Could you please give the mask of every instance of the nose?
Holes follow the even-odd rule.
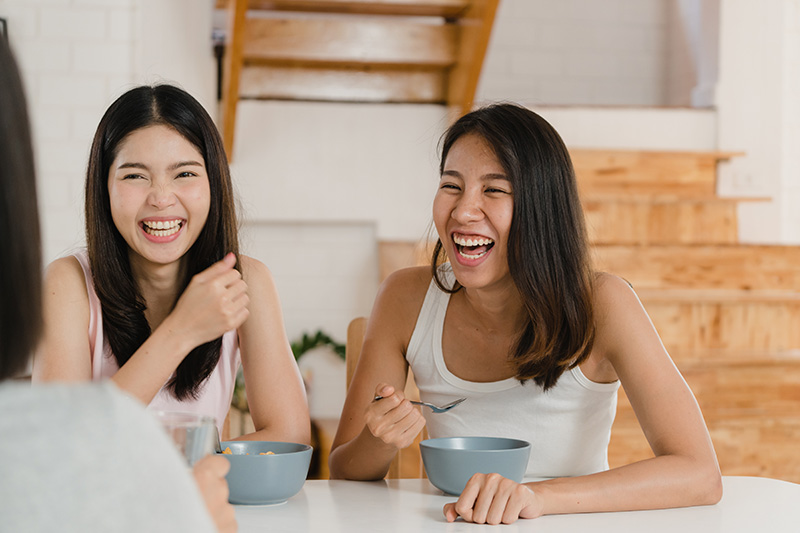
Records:
[[[170,207],[176,203],[176,197],[174,193],[167,185],[159,184],[154,184],[151,188],[148,198],[151,205],[159,209],[164,209]]]
[[[467,223],[477,221],[484,217],[484,213],[482,207],[482,196],[479,191],[475,191],[467,190],[461,195],[456,204],[451,215],[454,220],[460,223]]]

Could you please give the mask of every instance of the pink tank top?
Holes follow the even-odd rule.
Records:
[[[147,407],[150,410],[158,411],[198,413],[214,417],[220,433],[231,404],[236,375],[240,361],[237,331],[232,329],[223,335],[220,359],[215,369],[201,387],[198,398],[181,401],[176,398],[163,386]],[[101,304],[94,288],[87,251],[85,249],[74,254],[82,267],[87,288],[90,310],[89,328],[88,330],[92,361],[92,380],[99,380],[111,377],[120,369],[104,336],[102,320]]]

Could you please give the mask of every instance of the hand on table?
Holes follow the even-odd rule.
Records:
[[[444,515],[448,522],[453,522],[460,516],[465,522],[484,523],[495,525],[500,523],[509,524],[520,518],[536,518],[542,514],[542,503],[537,494],[524,484],[517,483],[498,474],[485,474],[477,473],[471,477],[460,496],[457,502],[446,504],[443,509]]]
[[[225,458],[213,455],[209,455],[196,462],[193,468],[193,474],[204,501],[207,509],[217,528],[220,533],[235,533],[238,529],[234,508],[228,501],[229,489],[225,477],[230,468],[230,463]]]
[[[218,338],[227,331],[237,328],[246,320],[249,314],[249,298],[247,294],[247,286],[239,271],[235,269],[236,259],[235,254],[229,253],[223,259],[192,277],[191,281],[179,299],[169,318],[171,327],[189,336],[197,346]]]
[[[410,401],[406,399],[401,391],[395,391],[394,387],[386,384],[380,384],[376,387],[375,396],[382,396],[380,400],[373,401],[368,405],[365,415],[366,426],[373,435],[388,445],[401,449],[410,446],[425,424],[425,419],[418,409],[413,406]]]

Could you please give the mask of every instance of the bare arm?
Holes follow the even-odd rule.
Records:
[[[66,257],[54,261],[45,272],[43,291],[43,306],[44,332],[33,361],[33,381],[87,381],[92,379],[91,356],[88,336],[89,318],[89,304],[86,285],[82,269],[76,258]]]
[[[503,478],[485,476],[472,479],[457,503],[445,506],[445,516],[451,521],[458,515],[468,520],[491,523],[512,522],[518,518],[532,518],[545,514],[651,509],[713,504],[721,498],[721,478],[713,446],[695,398],[665,350],[650,320],[633,291],[619,278],[603,274],[597,283],[595,301],[597,336],[595,349],[608,361],[624,387],[655,457],[593,475],[549,480],[521,486]],[[491,495],[502,495],[492,500]]]
[[[425,269],[408,269],[391,275],[381,287],[368,323],[361,354],[347,396],[329,460],[332,478],[371,480],[384,478],[399,449],[409,446],[424,426],[424,417],[403,395],[408,366],[405,357],[405,352],[430,279]],[[378,402],[372,401],[377,392],[384,398]]]
[[[186,355],[195,347],[221,336],[224,332],[239,326],[248,316],[247,286],[233,267],[236,258],[230,255],[194,277],[178,301],[175,308],[112,378],[115,383],[145,404],[149,403],[169,378]],[[46,292],[44,301],[45,335],[36,356],[34,366],[34,379],[43,381],[86,380],[91,379],[91,356],[88,339],[89,307],[85,283],[80,266],[74,258],[64,258],[53,263],[45,279]]]
[[[251,258],[242,256],[240,260],[251,298],[249,318],[239,327],[239,339],[248,403],[256,431],[239,438],[243,440],[265,440],[310,443],[310,425],[309,414],[303,381],[290,348],[286,334],[278,295],[270,272],[262,263]]]

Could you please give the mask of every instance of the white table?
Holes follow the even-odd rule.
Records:
[[[306,482],[303,489],[286,503],[273,506],[235,506],[240,533],[266,531],[273,532],[454,532],[458,531],[508,533],[520,531],[613,533],[635,532],[706,533],[800,533],[800,485],[766,478],[725,476],[723,480],[725,494],[718,505],[664,510],[546,516],[530,520],[520,520],[510,525],[495,526],[470,524],[462,521],[447,524],[442,513],[443,504],[456,500],[451,496],[445,496],[425,479],[388,480],[375,482],[312,480]]]

